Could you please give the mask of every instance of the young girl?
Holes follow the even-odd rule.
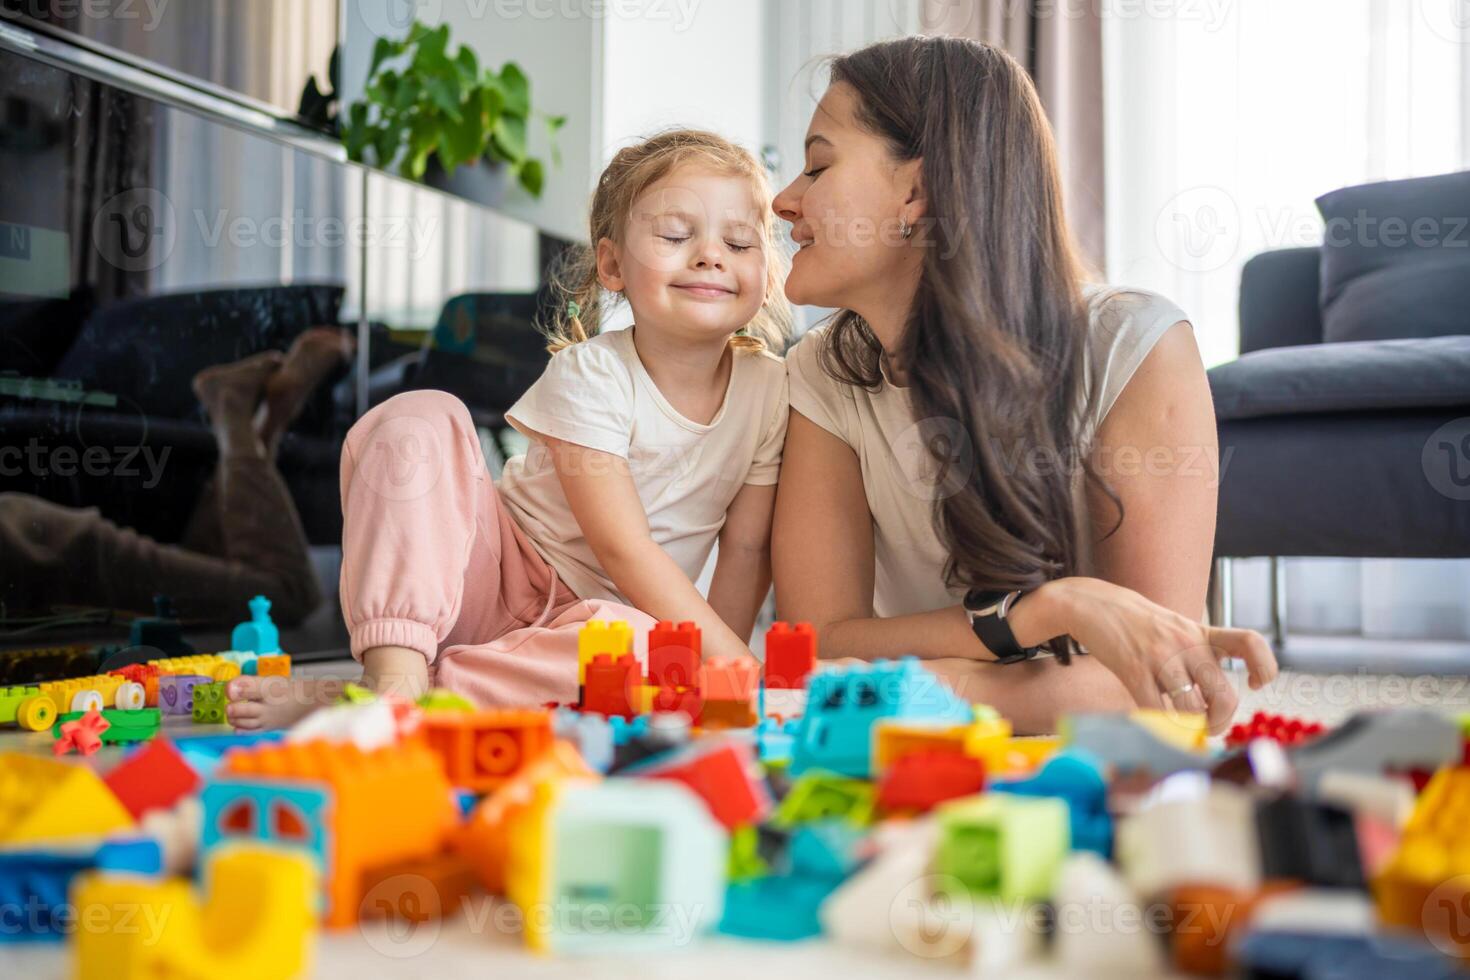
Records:
[[[577,635],[588,619],[627,620],[639,638],[658,620],[696,621],[708,656],[742,655],[770,581],[769,532],[788,409],[782,349],[791,323],[765,175],[751,154],[712,133],[682,130],[665,133],[620,151],[599,179],[590,213],[590,249],[562,276],[560,313],[551,327],[553,357],[542,376],[507,413],[508,421],[532,441],[528,452],[509,461],[498,489],[491,481],[468,410],[449,394],[426,390],[399,395],[367,413],[347,434],[341,468],[344,538],[340,593],[354,657],[362,661],[364,684],[415,696],[432,684],[460,692],[483,705],[571,701],[577,693]],[[321,685],[268,696],[256,678],[232,681],[229,720],[242,729],[285,725],[333,693]],[[628,301],[635,325],[625,330],[598,332],[606,293]],[[693,584],[718,539],[718,558],[707,601]]]

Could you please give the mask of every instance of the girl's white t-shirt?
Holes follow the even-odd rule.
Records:
[[[893,386],[885,377],[875,391],[846,384],[826,374],[819,355],[828,329],[822,326],[809,332],[787,356],[791,407],[850,446],[857,454],[873,523],[875,567],[873,609],[881,617],[912,614],[959,604],[964,592],[948,588],[942,574],[949,554],[933,523],[934,501],[967,477],[964,448],[969,435],[949,420],[916,420],[907,388]],[[1174,324],[1188,319],[1182,310],[1164,297],[1142,290],[1088,286],[1089,326],[1079,447],[1087,447],[1117,398],[1160,337]],[[937,441],[955,448],[949,457],[959,465],[947,474],[941,474],[929,447]]]
[[[500,495],[537,550],[578,597],[628,602],[604,572],[571,511],[547,449],[531,435],[537,433],[625,458],[647,515],[652,538],[693,581],[701,573],[723,525],[729,505],[744,484],[769,485],[777,483],[788,414],[786,369],[781,359],[769,353],[735,349],[724,401],[711,423],[701,425],[683,416],[666,400],[643,365],[634,346],[632,328],[604,333],[555,353],[540,379],[508,410],[507,421],[534,440],[526,453],[508,460],[499,483]]]

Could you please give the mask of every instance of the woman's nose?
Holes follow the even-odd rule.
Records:
[[[795,192],[796,180],[784,187],[773,199],[772,208],[775,214],[782,219],[794,223],[800,216],[800,196]]]

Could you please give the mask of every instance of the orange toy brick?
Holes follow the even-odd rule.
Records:
[[[759,679],[758,663],[752,658],[736,658],[713,658],[702,665],[699,685],[706,701],[752,701],[756,698]]]
[[[465,859],[451,852],[386,864],[364,872],[361,918],[387,918],[416,924],[454,914],[462,907],[463,901],[475,888],[477,881],[475,871]]]
[[[158,707],[159,668],[152,664],[131,664],[108,672],[120,676],[128,680],[142,685],[145,692],[145,706],[152,707]]]
[[[688,621],[676,625],[670,621],[660,621],[650,633],[648,641],[648,673],[650,685],[680,688],[692,686],[697,682],[702,648],[701,631],[695,623]]]
[[[335,928],[356,923],[361,913],[367,872],[397,862],[430,857],[440,852],[457,824],[458,812],[440,760],[423,742],[415,740],[366,752],[353,744],[318,741],[264,746],[230,753],[201,795],[204,811],[201,839],[201,861],[215,847],[243,840],[262,840],[302,851],[316,859],[323,878],[324,923]]]
[[[704,699],[696,721],[703,728],[713,730],[753,727],[759,721],[754,704],[748,700],[726,700]]]
[[[291,657],[287,654],[276,654],[272,655],[260,656],[256,659],[256,670],[257,676],[289,676],[291,672]]]
[[[764,671],[766,687],[782,689],[803,689],[807,676],[815,669],[817,657],[817,636],[811,623],[799,622],[793,627],[785,621],[777,621],[766,634]]]
[[[680,712],[686,715],[691,722],[701,717],[703,706],[703,699],[701,691],[695,687],[660,686],[654,695],[652,703],[652,710],[658,712]]]
[[[516,818],[534,803],[536,787],[547,782],[597,780],[602,778],[589,767],[571,743],[558,740],[547,751],[513,776],[496,791],[481,801],[455,836],[453,849],[471,865],[485,889],[493,894],[503,894],[505,889],[504,875],[509,848],[510,832]]]
[[[487,709],[470,712],[430,712],[425,715],[419,730],[427,745],[440,758],[446,777],[454,786],[479,791],[495,790],[549,748],[553,739],[549,712],[531,709]]]
[[[639,665],[633,654],[627,653],[614,658],[607,654],[598,654],[587,663],[582,703],[583,710],[610,716],[618,716],[630,719],[636,715],[635,704],[637,697],[636,689],[641,683]]]

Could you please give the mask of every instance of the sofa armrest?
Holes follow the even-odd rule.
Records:
[[[1470,336],[1305,345],[1250,353],[1208,371],[1218,421],[1222,422],[1242,419],[1324,413],[1406,411],[1470,406]]]
[[[1316,246],[1274,250],[1257,254],[1247,261],[1242,269],[1239,300],[1240,348],[1242,354],[1269,348],[1320,344],[1324,338],[1319,301],[1321,248]]]

